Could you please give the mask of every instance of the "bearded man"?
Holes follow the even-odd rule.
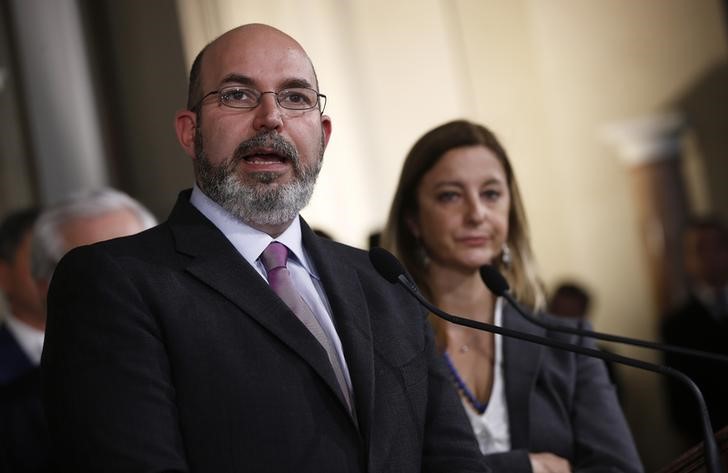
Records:
[[[407,294],[382,279],[372,268],[364,252],[316,236],[298,215],[310,198],[331,132],[331,119],[322,113],[325,104],[311,61],[297,41],[273,27],[255,24],[232,29],[205,47],[192,65],[187,108],[176,115],[176,134],[183,149],[192,158],[196,182],[192,190],[183,191],[166,223],[138,235],[74,250],[58,265],[50,288],[48,324],[43,360],[46,408],[58,463],[69,472],[151,472],[434,472],[487,471],[441,360],[436,355],[424,314]]]

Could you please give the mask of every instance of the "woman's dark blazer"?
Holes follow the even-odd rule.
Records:
[[[504,337],[503,346],[504,374],[512,451],[485,456],[495,472],[531,472],[528,452],[550,452],[569,460],[574,472],[642,472],[642,466],[631,435],[618,401],[614,387],[609,379],[604,361],[519,340]],[[504,304],[503,327],[591,348],[595,347],[593,341],[579,336],[549,331],[531,323],[521,316],[509,304]],[[576,325],[574,321],[560,317],[545,316],[548,323]],[[581,323],[581,328],[589,328],[587,323]]]

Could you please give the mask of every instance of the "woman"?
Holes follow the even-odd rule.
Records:
[[[420,288],[434,304],[451,313],[529,333],[593,347],[591,342],[572,335],[551,333],[526,321],[504,302],[490,293],[479,276],[479,267],[488,264],[496,265],[508,280],[514,297],[534,311],[544,308],[544,297],[530,249],[524,208],[507,154],[494,135],[482,126],[462,120],[441,125],[421,137],[406,158],[382,242],[402,260]],[[637,472],[642,470],[632,439],[602,361],[460,326],[432,318],[437,340],[482,450],[495,471],[530,472],[609,471]]]

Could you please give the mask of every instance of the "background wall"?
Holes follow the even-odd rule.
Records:
[[[93,91],[103,152],[96,158],[104,163],[108,182],[138,197],[163,219],[180,189],[192,183],[190,162],[177,146],[172,126],[173,111],[185,105],[187,68],[201,47],[227,29],[247,22],[264,22],[279,27],[299,40],[313,58],[335,127],[313,202],[303,213],[309,222],[345,242],[364,248],[369,233],[383,226],[404,155],[416,138],[434,126],[460,116],[481,122],[495,130],[509,151],[524,195],[537,257],[548,286],[567,276],[585,283],[595,293],[594,322],[599,330],[653,339],[659,315],[651,291],[628,168],[602,136],[605,124],[676,109],[689,119],[683,161],[692,209],[728,215],[728,159],[727,37],[725,3],[718,0],[612,0],[608,1],[540,0],[270,0],[264,3],[245,0],[56,0],[51,3],[79,11]],[[39,59],[22,55],[20,28],[64,42],[60,22],[21,23],[14,19],[22,4],[44,4],[47,0],[0,0],[0,115],[6,125],[0,131],[0,210],[48,200],[46,155],[27,105],[31,84],[62,83],[67,75],[61,66],[42,77],[26,77],[25,63]],[[624,405],[649,472],[666,464],[686,448],[665,417],[660,378],[623,369]],[[615,347],[615,351],[653,361],[660,359],[649,353]],[[61,120],[73,120],[75,109],[70,105]]]

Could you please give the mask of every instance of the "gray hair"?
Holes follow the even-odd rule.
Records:
[[[133,213],[139,222],[143,230],[153,227],[157,224],[156,218],[140,203],[125,193],[111,188],[102,188],[74,193],[41,213],[35,225],[31,245],[31,272],[34,278],[50,280],[57,264],[64,255],[66,245],[60,231],[60,227],[69,220],[82,217],[94,217],[114,211],[125,209]]]

